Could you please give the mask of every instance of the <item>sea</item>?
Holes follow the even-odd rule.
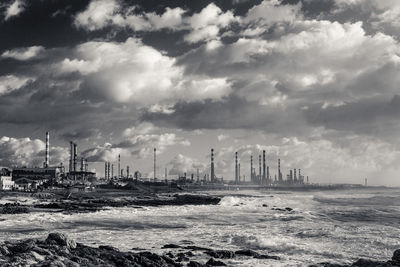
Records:
[[[389,260],[396,249],[400,249],[400,189],[368,189],[300,192],[292,191],[274,191],[270,190],[250,191],[241,190],[229,191],[210,191],[203,194],[221,196],[222,200],[218,205],[111,208],[93,213],[47,213],[37,212],[28,214],[0,215],[0,240],[11,240],[31,238],[45,238],[47,233],[56,231],[65,233],[71,238],[90,246],[111,245],[123,251],[131,251],[136,252],[144,250],[162,254],[171,251],[176,254],[180,249],[161,249],[163,245],[172,243],[183,246],[193,245],[215,249],[226,249],[230,250],[251,249],[263,254],[280,256],[281,260],[271,260],[240,257],[223,261],[230,266],[303,266],[323,262],[327,262],[343,264],[352,262],[360,258],[379,260]],[[210,258],[201,251],[195,251],[194,259],[204,263]]]

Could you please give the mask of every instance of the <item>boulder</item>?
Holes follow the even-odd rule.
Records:
[[[214,258],[228,259],[233,258],[234,258],[235,254],[233,251],[225,250],[213,250],[209,251],[206,251],[205,253]]]
[[[46,241],[47,243],[51,243],[55,242],[56,244],[61,246],[65,246],[70,249],[75,249],[77,245],[75,241],[67,238],[67,236],[61,233],[50,233],[47,238]]]
[[[212,258],[211,258],[207,261],[206,265],[209,266],[227,266],[224,262],[216,260]]]

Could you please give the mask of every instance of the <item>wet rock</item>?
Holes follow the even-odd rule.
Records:
[[[29,209],[27,206],[21,205],[18,203],[5,203],[7,204],[0,205],[1,208],[0,211],[1,214],[14,214],[29,213]]]
[[[36,240],[33,239],[29,239],[18,243],[14,245],[9,247],[9,250],[13,253],[23,253],[27,251],[32,249],[36,244]]]
[[[235,251],[235,255],[246,256],[253,257],[261,255],[257,252],[252,250],[237,250],[239,251]]]
[[[395,251],[394,252],[392,257],[392,261],[400,263],[400,249],[399,249]]]
[[[259,259],[267,259],[280,260],[280,257],[278,256],[274,256],[262,254],[258,255],[253,257]]]
[[[359,259],[350,266],[367,267],[386,267],[393,266],[392,264],[383,262],[369,260],[367,259]]]
[[[262,207],[268,207],[268,205],[267,204],[263,204]]]
[[[66,246],[66,247],[71,249],[75,249],[77,245],[76,244],[74,240],[71,240],[67,238],[64,234],[60,233],[50,233],[47,238],[46,241],[46,242],[50,243],[54,242],[59,245],[62,246]]]
[[[173,253],[169,252],[165,254],[167,256],[171,258],[175,258],[175,255]]]
[[[286,207],[285,210],[288,211],[292,211],[293,209],[289,207]]]
[[[174,244],[167,244],[163,246],[162,249],[179,248],[181,248],[181,246]]]
[[[216,260],[212,258],[211,258],[207,261],[206,265],[209,266],[227,266],[224,262]]]
[[[210,251],[206,251],[205,253],[214,258],[218,258],[227,259],[233,258],[235,255],[236,254],[232,251],[226,250],[212,250]]]
[[[183,248],[192,250],[197,251],[212,251],[212,249],[202,247],[196,246],[186,246]]]
[[[205,265],[195,261],[190,261],[187,265],[187,267],[203,267],[207,265]]]

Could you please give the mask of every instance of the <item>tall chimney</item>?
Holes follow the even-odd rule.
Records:
[[[270,182],[271,178],[270,180],[269,170],[269,166],[265,167],[267,168],[266,173],[267,178],[267,182],[270,183],[271,181]]]
[[[111,167],[111,177],[113,180],[114,176],[114,164],[112,164]]]
[[[255,182],[253,180],[253,157],[251,154],[250,159],[250,169],[251,173],[250,174],[250,178],[251,182]]]
[[[69,168],[69,172],[72,172],[73,170],[73,161],[74,149],[74,145],[72,141],[70,141],[70,155]]]
[[[280,167],[280,159],[278,159],[278,178],[279,182],[282,182],[282,177]]]
[[[237,185],[238,181],[238,152],[235,152],[235,182]]]
[[[156,148],[154,148],[154,168],[153,177],[155,181],[156,178]]]
[[[109,178],[107,176],[108,170],[107,169],[108,165],[106,161],[105,164],[105,173],[104,171],[105,175],[104,174],[105,179]]]
[[[76,172],[77,170],[77,144],[74,143],[73,146],[74,146],[74,150],[73,163],[73,171]]]
[[[265,184],[266,182],[266,159],[265,150],[263,150],[263,170],[262,183]]]
[[[120,153],[118,156],[118,171],[117,178],[121,178],[121,174],[120,159]]]
[[[111,168],[110,163],[109,161],[107,164],[108,165],[107,170],[107,177],[109,181],[111,177],[111,170],[110,166]]]
[[[126,168],[126,172],[127,172],[126,176],[129,180],[130,168],[128,165]]]
[[[259,181],[257,182],[260,182],[262,175],[261,159],[261,157],[263,156],[259,155],[259,175],[258,179]]]
[[[215,182],[215,177],[214,162],[214,150],[212,147],[211,152],[211,175],[210,173],[211,177],[211,181],[212,183]]]
[[[84,166],[85,162],[84,164],[84,159],[82,156],[81,161],[81,168],[80,169],[82,173],[84,170]]]
[[[45,166],[43,167],[48,168],[49,166],[49,145],[50,147],[49,140],[49,133],[47,130],[46,135],[46,144],[45,159],[45,164],[44,164]]]
[[[294,169],[294,181],[297,182],[296,169]]]
[[[238,165],[238,178],[239,184],[241,180],[240,173],[240,162]]]
[[[199,169],[198,167],[197,169],[197,182],[199,183],[200,182]]]

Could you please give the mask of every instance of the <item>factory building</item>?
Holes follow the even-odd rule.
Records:
[[[80,167],[78,170],[78,148],[77,144],[71,141],[70,144],[70,154],[69,169],[68,176],[69,180],[74,180],[72,181],[77,182],[92,181],[96,179],[96,173],[88,171],[88,164],[86,159],[82,157],[80,159]]]
[[[64,173],[64,168],[62,165],[58,166],[50,166],[50,137],[49,132],[46,132],[46,142],[45,155],[45,159],[43,163],[43,167],[19,167],[13,168],[12,173],[12,181],[16,181],[23,178],[34,181],[40,184],[50,180],[58,180]]]
[[[14,181],[12,181],[12,177],[11,173],[13,172],[7,168],[1,167],[0,170],[0,190],[11,190],[13,189],[15,185]]]

